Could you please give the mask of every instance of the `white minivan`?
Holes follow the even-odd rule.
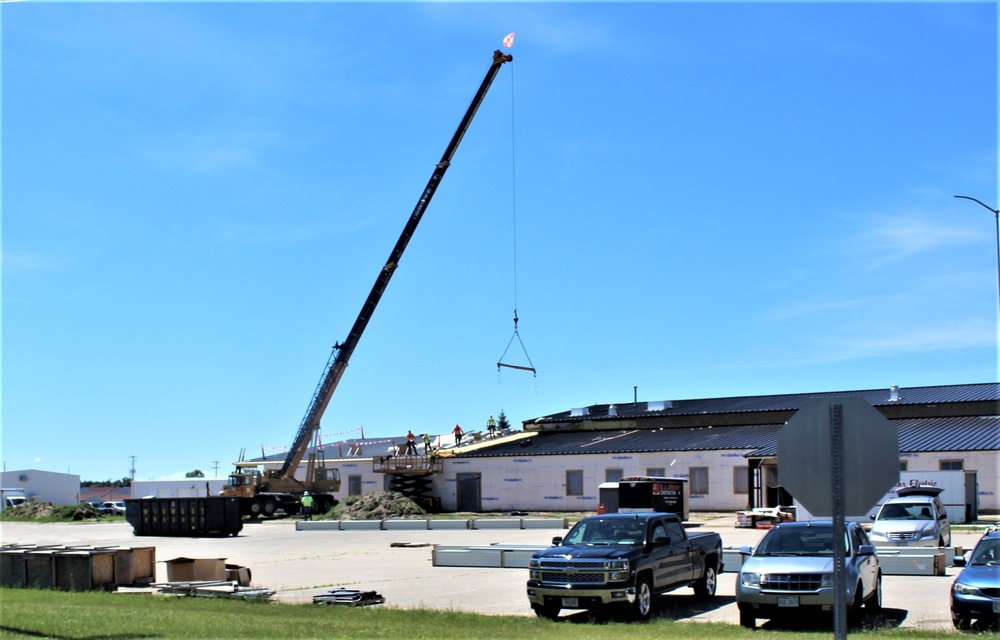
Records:
[[[897,491],[897,497],[887,500],[875,516],[869,535],[875,547],[907,546],[946,547],[951,545],[951,532],[946,510],[939,496],[943,489],[939,487],[903,487]]]

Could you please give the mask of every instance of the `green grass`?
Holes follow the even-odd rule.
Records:
[[[598,623],[566,619],[555,622],[526,616],[483,616],[461,612],[400,609],[384,605],[353,607],[330,605],[300,605],[193,597],[168,597],[143,594],[50,591],[26,589],[0,589],[0,638],[57,638],[66,640],[167,638],[186,639],[245,638],[260,639],[335,638],[363,639],[368,638],[460,640],[480,638],[602,640],[646,640],[650,638],[789,640],[830,638],[831,631],[752,631],[730,624],[683,622],[661,619],[645,624],[616,622]],[[926,639],[961,636],[947,632],[894,629],[853,633],[850,637]]]

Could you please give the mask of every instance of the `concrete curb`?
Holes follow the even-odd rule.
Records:
[[[485,518],[463,519],[431,519],[427,518],[413,519],[392,518],[380,520],[301,521],[295,523],[295,531],[314,531],[318,530],[337,531],[376,530],[462,530],[471,529],[476,530],[491,529],[569,529],[569,518]]]

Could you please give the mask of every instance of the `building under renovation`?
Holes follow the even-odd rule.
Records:
[[[793,498],[781,487],[776,434],[809,398],[861,396],[899,430],[900,472],[905,479],[943,471],[961,472],[964,482],[963,496],[949,495],[952,507],[971,515],[1000,512],[998,461],[1000,449],[1000,383],[980,384],[740,397],[590,405],[523,422],[522,430],[491,439],[471,433],[468,446],[439,448],[433,456],[398,455],[392,442],[335,444],[327,448],[326,463],[339,469],[343,481],[338,498],[390,489],[402,490],[431,507],[449,511],[597,511],[600,500],[600,484],[629,476],[663,476],[687,479],[690,511],[732,511],[791,504]]]

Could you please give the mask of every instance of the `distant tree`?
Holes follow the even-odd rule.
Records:
[[[206,475],[200,470],[196,469],[185,474],[185,478],[202,478]]]
[[[119,480],[111,480],[109,479],[101,481],[85,480],[81,480],[81,486],[84,487],[100,488],[105,487],[111,487],[115,488],[120,487],[127,487],[131,486],[132,480],[127,476]]]
[[[499,415],[497,423],[498,431],[502,432],[510,429],[510,425],[508,420],[503,410],[501,410],[498,415]]]

